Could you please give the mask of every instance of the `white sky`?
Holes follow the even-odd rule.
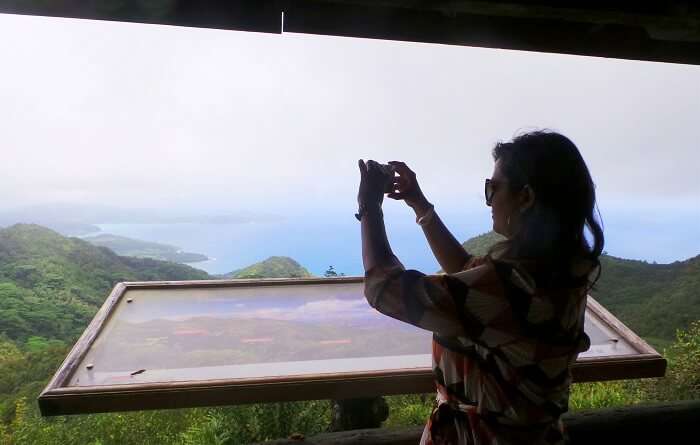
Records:
[[[211,209],[212,213],[247,211],[284,212],[291,209],[302,212],[354,208],[358,178],[356,159],[404,160],[416,170],[429,198],[449,209],[483,207],[482,183],[492,173],[491,146],[524,128],[550,128],[563,132],[579,146],[596,182],[602,206],[623,208],[696,209],[700,200],[700,137],[700,67],[412,43],[288,34],[278,35],[107,22],[0,15],[0,151],[0,209],[51,202],[99,203],[125,207]]]

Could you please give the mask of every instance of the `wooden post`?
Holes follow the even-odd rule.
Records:
[[[357,398],[331,401],[332,405],[332,421],[330,430],[334,432],[351,430],[356,429],[377,428],[381,426],[382,422],[388,418],[389,409],[385,399],[380,396],[367,398]]]

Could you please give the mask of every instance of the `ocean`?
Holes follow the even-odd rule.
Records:
[[[203,223],[151,224],[97,224],[103,232],[178,246],[185,251],[206,254],[211,260],[190,265],[213,274],[221,274],[245,267],[273,256],[287,256],[293,258],[313,274],[321,276],[332,264],[336,272],[348,275],[363,275],[360,238],[360,225],[351,214],[316,218],[289,218],[283,221],[236,224]],[[645,217],[650,213],[608,212],[604,214],[604,226],[606,238],[605,252],[618,257],[665,263],[686,259],[700,254],[700,233],[697,222],[700,217],[694,210],[683,214],[666,214],[662,219]],[[433,256],[422,232],[409,213],[401,211],[397,213],[388,213],[385,218],[389,240],[394,252],[406,267],[433,274],[440,268]],[[458,240],[463,241],[490,230],[491,216],[485,211],[477,214],[446,214],[440,215]]]
[[[273,256],[287,256],[293,258],[313,274],[320,276],[332,265],[337,273],[348,275],[363,275],[360,236],[360,226],[351,213],[344,220],[340,218],[321,221],[289,220],[285,221],[237,224],[187,223],[169,224],[99,224],[100,229],[104,232],[147,241],[152,241],[174,245],[185,251],[206,254],[211,260],[189,264],[212,274],[221,274],[245,267]],[[440,267],[431,252],[420,227],[411,219],[407,221],[387,220],[387,232],[392,248],[405,267],[419,270],[426,273],[435,273]],[[489,227],[466,223],[461,229],[459,239],[471,237],[488,231]]]

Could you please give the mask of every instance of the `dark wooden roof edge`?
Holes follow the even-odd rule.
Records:
[[[105,0],[95,0],[88,2],[77,0],[0,0],[0,13],[83,19],[116,21],[138,23],[248,31],[274,33],[281,33],[281,0],[229,0],[225,1],[209,0],[194,1],[188,0],[167,0],[155,2],[147,0],[117,1]]]
[[[543,0],[480,1],[456,0],[257,0],[200,1],[174,0],[158,2],[143,0],[117,2],[105,0],[86,2],[74,0],[0,0],[0,13],[22,14],[224,29],[273,33],[290,32],[461,45],[675,63],[700,64],[700,6],[693,2],[676,0],[661,2],[582,1],[562,2]]]
[[[637,9],[617,10],[601,7],[596,9],[550,6],[519,1],[506,2],[374,0],[289,0],[285,5],[284,30],[290,32],[399,40],[554,53],[675,63],[700,64],[700,11],[684,14],[665,12],[644,13]]]

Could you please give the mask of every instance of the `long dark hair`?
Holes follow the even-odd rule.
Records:
[[[574,262],[581,259],[588,259],[598,272],[592,281],[586,274],[584,279],[591,288],[600,275],[599,258],[603,250],[604,238],[596,205],[595,187],[587,166],[575,144],[565,136],[551,131],[534,131],[517,136],[510,142],[497,143],[493,150],[493,159],[501,162],[501,168],[508,181],[511,192],[516,193],[528,185],[535,194],[534,204],[520,215],[520,228],[514,236],[502,244],[506,257],[516,260],[530,260],[536,264],[538,286],[562,286],[582,280],[571,271]],[[587,240],[586,229],[592,241]]]

